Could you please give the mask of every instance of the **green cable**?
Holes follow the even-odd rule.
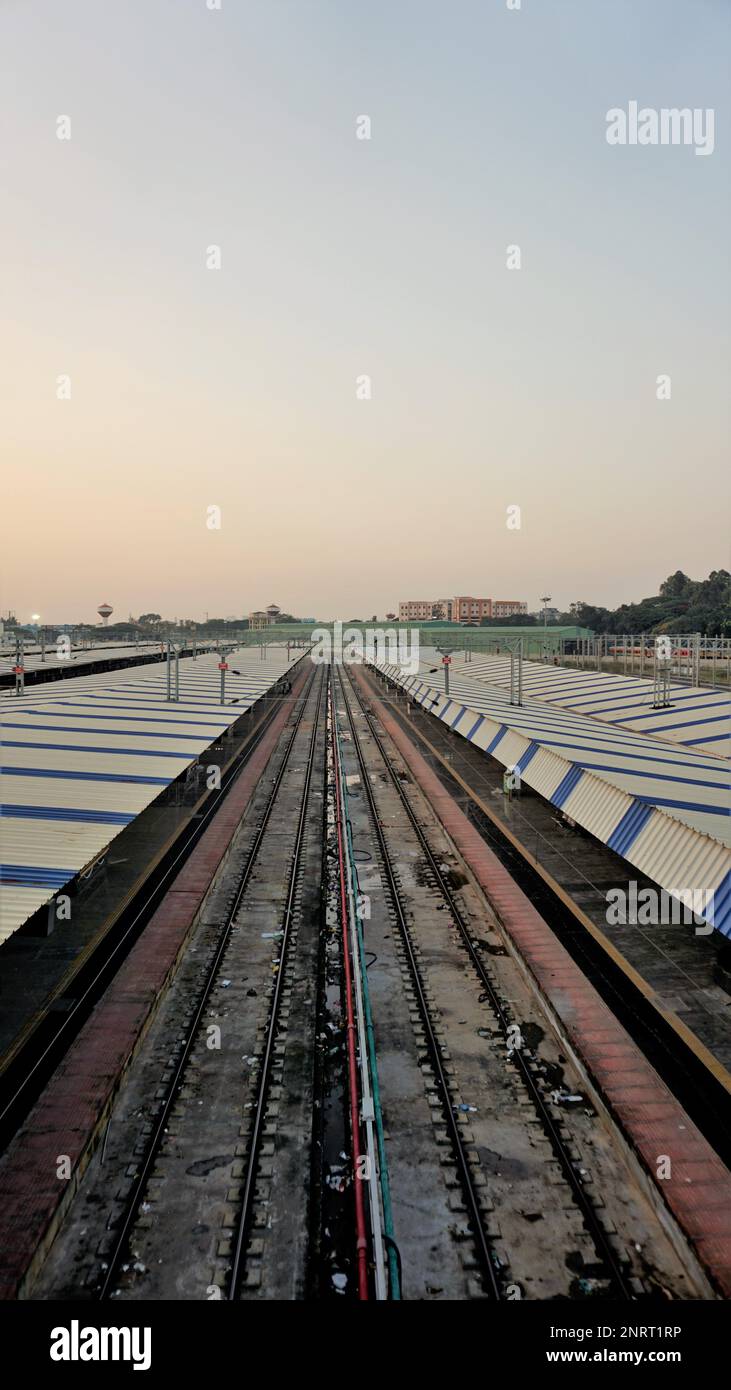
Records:
[[[384,1228],[387,1244],[389,1273],[392,1299],[397,1301],[401,1299],[399,1267],[394,1235],[393,1215],[388,1174],[375,1045],[375,1038],[371,1008],[363,935],[360,919],[356,911],[356,927],[363,988],[364,1009],[379,1160],[379,1177],[383,1206]],[[351,878],[357,903],[360,895],[358,875],[354,855],[350,817],[348,812],[345,818],[346,832],[350,854]],[[342,763],[340,735],[336,720],[335,732],[338,743],[340,768]],[[343,778],[341,782],[343,804],[347,811],[347,790]]]

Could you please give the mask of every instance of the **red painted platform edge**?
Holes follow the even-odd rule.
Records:
[[[0,1161],[0,1299],[15,1299],[27,1293],[28,1277],[36,1255],[49,1247],[94,1150],[120,1081],[153,1017],[166,982],[173,973],[211,883],[270,758],[306,679],[304,670],[277,715],[161,903]],[[68,1159],[69,1178],[57,1176],[62,1155]],[[203,885],[199,869],[204,865],[207,877]]]
[[[605,1102],[709,1276],[725,1297],[731,1296],[731,1174],[671,1092],[584,975],[536,909],[473,826],[418,749],[388,711],[378,693],[356,669],[355,678],[368,697],[379,701],[378,717],[443,826],[462,855],[589,1072]],[[672,1178],[659,1181],[656,1163],[664,1154],[671,1158]]]

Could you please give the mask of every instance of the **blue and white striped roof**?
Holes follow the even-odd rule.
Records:
[[[26,672],[62,668],[66,671],[75,672],[97,662],[134,658],[159,653],[161,649],[159,641],[120,644],[119,642],[99,643],[87,647],[73,646],[67,656],[59,656],[59,649],[55,641],[49,641],[43,654],[39,645],[25,640],[23,650],[23,664]],[[13,672],[16,658],[15,644],[6,645],[0,651],[0,675]]]
[[[407,675],[397,666],[379,663],[381,669],[451,728],[507,766],[519,769],[523,781],[669,892],[703,891],[713,896],[714,925],[731,935],[731,769],[727,760],[642,733],[635,733],[524,695],[523,706],[510,706],[509,691],[451,665],[449,699],[444,694],[439,654],[423,652],[419,675]]]
[[[220,677],[217,654],[180,661],[180,701],[167,703],[165,666],[130,667],[123,671],[76,678],[29,689],[22,698],[6,692],[0,702],[2,741],[0,773],[0,940],[4,939],[98,855],[120,831],[254,703],[303,653],[294,650],[288,663],[286,647],[268,646],[266,660],[261,659],[257,649],[240,649],[228,657],[224,707],[220,703]]]
[[[653,710],[653,682],[644,678],[573,669],[536,662],[523,661],[523,689],[525,695],[587,715],[612,725],[663,738],[687,747],[723,757],[731,754],[731,701],[728,690],[718,687],[695,687],[675,681],[669,687],[670,709]],[[453,661],[466,676],[510,688],[510,659],[501,655],[480,656],[464,663],[463,654],[455,654]]]

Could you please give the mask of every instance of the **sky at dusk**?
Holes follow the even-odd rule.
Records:
[[[54,621],[92,620],[103,599],[119,619],[151,610],[178,617],[235,616],[273,602],[302,617],[381,616],[401,599],[471,594],[568,605],[575,598],[611,606],[650,594],[677,567],[698,578],[728,564],[729,194],[729,6],[722,0],[524,0],[518,12],[499,0],[223,0],[219,11],[200,0],[1,0],[0,420],[3,478],[2,611]],[[714,109],[715,149],[701,158],[692,146],[610,146],[605,139],[607,110],[639,106]],[[671,377],[671,399],[657,400],[659,375]],[[520,247],[520,269],[507,269],[507,246]],[[221,269],[208,269],[209,247],[220,247]],[[370,399],[358,399],[357,379],[370,377]],[[370,118],[370,139],[357,139],[360,116]],[[58,139],[60,116],[69,117],[71,139]],[[520,528],[508,526],[509,508],[520,507]]]

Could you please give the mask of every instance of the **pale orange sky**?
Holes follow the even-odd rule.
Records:
[[[0,169],[5,198],[0,233],[3,314],[0,440],[5,461],[2,608],[55,620],[92,620],[102,599],[122,618],[150,609],[172,616],[237,615],[272,601],[302,616],[380,616],[403,598],[468,593],[567,604],[578,598],[611,606],[651,593],[678,566],[697,578],[728,563],[728,268],[727,12],[676,0],[588,7],[578,1],[514,13],[466,0],[457,17],[439,2],[408,5],[281,1],[209,12],[201,0],[137,0],[117,8],[81,0],[3,8]],[[609,148],[604,137],[606,109],[631,100],[715,108],[716,150],[701,160],[688,148]],[[657,374],[672,374],[672,400],[656,400]],[[521,245],[523,269],[506,271],[505,247]],[[222,270],[205,269],[206,246],[221,245]],[[372,376],[372,400],[356,400],[356,376]],[[355,140],[358,114],[371,115],[372,140]],[[56,139],[56,118],[71,115],[71,140]],[[71,376],[71,401],[55,399],[61,373]],[[508,505],[521,506],[521,530],[506,528]],[[222,508],[221,530],[206,529],[208,506]]]

